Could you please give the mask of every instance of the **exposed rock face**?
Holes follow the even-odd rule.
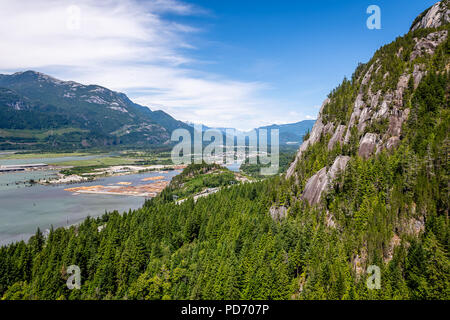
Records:
[[[417,237],[418,236],[425,231],[425,223],[424,218],[423,216],[418,219],[412,218],[412,219],[408,221],[408,227],[407,231],[408,233]]]
[[[376,149],[377,139],[377,135],[373,133],[368,133],[361,139],[360,144],[360,146],[358,152],[359,156],[364,158],[366,159],[372,155],[372,154]]]
[[[326,223],[327,227],[332,228],[336,228],[336,223],[333,215],[328,211],[327,210],[326,217]]]
[[[442,25],[450,22],[450,16],[449,1],[445,0],[437,3],[428,10],[424,16],[417,21],[415,21],[411,28],[411,32],[421,28],[436,28]]]
[[[279,221],[283,219],[287,216],[287,208],[283,206],[278,207],[274,206],[272,206],[269,210],[269,212],[273,220]]]
[[[328,183],[327,170],[326,166],[320,170],[308,180],[303,193],[302,198],[308,201],[312,205],[319,203],[322,193],[325,189]]]
[[[391,150],[397,147],[401,141],[403,125],[408,118],[410,110],[403,102],[406,90],[417,88],[429,69],[425,63],[416,62],[421,56],[428,60],[428,55],[434,55],[438,46],[445,42],[449,35],[447,30],[434,31],[430,30],[430,34],[420,37],[414,38],[414,47],[409,57],[413,69],[407,68],[399,75],[397,84],[391,85],[392,78],[389,73],[383,71],[386,57],[376,59],[370,63],[358,77],[359,90],[350,106],[351,115],[346,124],[328,120],[326,126],[322,117],[324,108],[331,100],[326,99],[322,106],[315,124],[308,139],[304,141],[299,150],[294,161],[290,166],[287,172],[286,179],[295,175],[295,169],[303,154],[310,146],[318,142],[322,136],[329,133],[331,137],[327,147],[330,152],[338,142],[342,145],[350,143],[352,135],[356,132],[360,140],[358,154],[365,159],[386,149]],[[349,157],[337,157],[331,169],[323,168],[313,175],[307,182],[302,195],[302,199],[306,200],[312,205],[319,203],[323,192],[327,190],[329,184],[339,170],[344,170]],[[438,3],[416,20],[411,29],[426,28],[435,28],[450,22],[449,0]],[[406,59],[405,48],[400,47],[395,55],[402,59]]]
[[[422,79],[426,74],[425,67],[423,64],[416,64],[415,66],[414,64],[414,69],[412,74],[414,78],[414,88],[417,89],[417,88],[420,83]]]
[[[377,62],[371,65],[369,69],[364,76],[361,82],[362,85],[367,85],[369,83],[373,70],[375,66],[378,61],[377,59]]]
[[[311,206],[319,203],[323,192],[327,190],[330,182],[337,176],[338,172],[345,170],[347,164],[351,157],[345,156],[338,156],[329,170],[325,167],[320,170],[308,180],[302,195],[302,199],[307,200]]]
[[[341,141],[346,128],[344,125],[339,125],[336,130],[329,142],[328,145],[328,149],[329,151],[332,150],[337,141]]]
[[[346,126],[340,124],[336,126],[330,122],[324,125],[322,121],[322,112],[329,99],[325,100],[323,104],[317,120],[311,132],[309,139],[304,141],[300,148],[294,161],[288,169],[286,177],[290,177],[294,174],[296,166],[304,151],[311,145],[317,142],[322,134],[331,132],[332,136],[328,144],[328,150],[332,149],[338,141],[343,144],[350,142],[351,129],[356,126],[358,133],[362,136],[368,126],[384,119],[388,122],[388,129],[380,135],[373,133],[366,133],[360,141],[359,156],[366,158],[386,148],[391,149],[399,145],[401,134],[401,129],[409,114],[409,109],[403,109],[403,96],[412,75],[415,90],[426,74],[426,66],[422,64],[415,64],[412,74],[408,73],[403,74],[399,77],[397,88],[382,94],[381,90],[373,93],[370,81],[374,74],[378,73],[382,67],[378,58],[359,79],[362,85],[369,85],[368,94],[365,98],[362,89],[356,97],[348,125]],[[415,39],[416,44],[410,59],[413,60],[425,54],[434,54],[437,47],[448,38],[448,34],[446,30],[430,33],[425,38]],[[443,17],[443,6],[436,4],[415,27],[419,28],[423,23],[429,27],[435,27],[442,24],[435,22],[438,20],[437,16]],[[449,8],[447,0],[444,8]],[[402,54],[401,49],[398,54]],[[446,9],[447,14],[448,18],[448,9]],[[389,76],[385,73],[384,77]]]
[[[351,157],[345,156],[338,156],[335,160],[332,166],[329,171],[329,177],[331,180],[335,178],[340,171],[344,171],[350,158]]]
[[[389,138],[386,144],[386,148],[389,150],[391,150],[397,147],[400,142],[400,138],[398,136],[394,136],[390,138]]]
[[[352,262],[353,269],[356,273],[356,274],[359,279],[359,276],[365,272],[365,267],[367,260],[368,257],[367,250],[366,246],[362,246],[360,254],[356,254],[353,258],[351,264]]]
[[[374,137],[374,134],[366,135],[361,139],[360,145],[364,144],[360,149],[360,155],[366,158],[374,153],[374,151],[379,152],[384,148],[396,146],[398,141],[397,140],[401,135],[401,129],[404,122],[407,118],[409,114],[409,109],[403,109],[403,96],[412,74],[405,73],[400,76],[396,88],[383,94],[380,91],[373,93],[370,86],[366,101],[363,100],[363,94],[361,91],[356,97],[349,123],[346,130],[344,137],[333,141],[330,146],[338,141],[344,144],[350,141],[352,127],[356,127],[358,134],[362,135],[368,126],[374,123],[384,120],[388,122],[388,129],[379,136]],[[420,65],[416,65],[413,74],[415,86],[416,88],[425,74],[425,72]],[[342,137],[341,133],[336,130],[332,138]],[[366,73],[370,73],[374,68],[370,68]],[[363,79],[371,78],[366,74]],[[389,141],[392,136],[396,138]]]
[[[448,34],[447,30],[442,30],[442,31],[431,33],[424,38],[419,39],[415,39],[416,44],[412,53],[411,52],[410,60],[412,61],[421,56],[425,54],[433,55],[436,49],[442,42],[446,40]]]
[[[418,237],[419,235],[425,231],[425,217],[423,216],[418,216],[420,217],[415,217],[407,219],[402,219],[398,227],[399,231],[404,234],[406,234],[410,236]]]
[[[351,128],[355,125],[357,120],[360,118],[363,107],[364,108],[365,104],[363,100],[363,94],[359,93],[355,101],[352,114],[350,118],[349,124],[345,135],[344,142],[344,143],[348,143],[350,139],[351,133]],[[371,100],[376,99],[376,102],[370,102],[373,104],[377,104],[378,102],[378,95],[376,95],[371,97],[370,96]],[[374,68],[369,68],[369,71],[366,73],[366,77],[370,70]]]
[[[395,233],[393,237],[392,237],[387,249],[387,251],[384,256],[383,259],[384,263],[386,263],[390,262],[393,258],[395,248],[399,246],[401,243],[401,238],[397,235]]]
[[[311,143],[311,145],[319,141],[320,137],[323,132],[330,132],[333,128],[333,123],[328,123],[325,127],[322,121],[322,117],[321,115],[324,107],[329,103],[329,99],[326,99],[322,105],[317,121],[315,123],[308,139],[303,142],[298,151],[296,157],[294,161],[290,166],[287,171],[286,178],[290,178],[294,174],[296,166],[302,154],[308,147]]]

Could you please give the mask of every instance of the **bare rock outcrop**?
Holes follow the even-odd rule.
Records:
[[[304,141],[297,153],[296,158],[287,171],[286,178],[290,178],[295,173],[295,169],[303,154],[309,146],[319,141],[321,135],[328,133],[332,135],[328,143],[329,152],[338,142],[343,145],[349,143],[355,127],[360,138],[359,156],[367,158],[375,153],[379,153],[384,149],[393,149],[399,145],[402,134],[402,127],[409,115],[409,109],[404,107],[404,94],[410,83],[412,77],[415,90],[426,75],[426,65],[419,63],[414,64],[412,72],[408,70],[400,76],[396,87],[384,91],[380,89],[375,90],[371,82],[372,78],[382,70],[380,59],[376,59],[357,80],[362,85],[352,106],[348,106],[353,109],[347,125],[329,122],[325,125],[322,119],[322,113],[325,106],[329,103],[329,99],[325,100],[319,113],[318,118],[312,130],[308,139]],[[450,22],[449,0],[445,0],[436,4],[414,22],[411,30],[416,30],[420,28],[436,28]],[[415,38],[415,45],[410,57],[411,62],[424,55],[432,55],[436,53],[436,48],[448,38],[448,30],[441,30],[428,34],[427,36]],[[379,123],[383,129],[381,132],[372,130],[371,128],[380,128]],[[404,49],[400,48],[396,55],[399,56],[403,54]],[[317,184],[321,185],[319,176],[315,176]],[[387,79],[390,74],[384,73],[383,80]]]
[[[414,22],[411,28],[411,32],[421,28],[436,28],[442,25],[450,22],[450,17],[449,0],[444,0],[437,3],[433,6],[426,12],[424,16],[420,17],[419,20]]]
[[[426,70],[425,72],[426,66],[423,64],[416,64],[415,63],[413,72],[412,74],[414,78],[414,89],[418,89],[417,88],[423,78],[426,74]]]
[[[425,231],[425,220],[423,216],[422,217],[416,218],[412,218],[407,222],[405,231],[410,235],[416,236],[417,237],[422,233]]]
[[[337,224],[336,223],[334,216],[328,210],[326,213],[326,220],[325,222],[327,227],[335,229]]]
[[[383,262],[385,263],[389,263],[393,258],[394,252],[396,247],[398,247],[401,243],[401,238],[396,234],[394,234],[390,241],[388,246],[383,258]]]
[[[346,126],[344,125],[339,125],[336,129],[328,144],[328,149],[329,151],[333,149],[334,146],[337,142],[342,140],[343,135],[345,132]]]
[[[435,32],[431,33],[425,37],[420,39],[415,39],[416,43],[412,53],[411,52],[410,60],[412,61],[421,56],[425,54],[433,55],[436,49],[441,43],[447,39],[448,34],[447,30],[441,30],[443,31]]]
[[[372,75],[373,70],[375,65],[376,65],[379,60],[378,59],[375,63],[370,66],[368,70],[365,74],[361,82],[362,84],[363,85],[364,85],[368,84]]]
[[[395,148],[399,145],[400,141],[400,138],[398,136],[394,136],[389,138],[386,144],[386,148],[389,150],[391,150]]]
[[[355,272],[358,279],[364,272],[365,274],[365,268],[368,256],[366,244],[361,249],[359,254],[354,255],[351,261],[352,267]]]
[[[319,203],[323,192],[327,190],[330,182],[334,180],[339,172],[345,170],[347,164],[351,157],[345,156],[338,156],[329,170],[325,167],[320,170],[307,181],[305,188],[302,195],[302,199],[307,200],[311,206]]]
[[[419,216],[407,218],[403,218],[400,222],[398,228],[400,232],[408,235],[411,236],[417,237],[425,231],[425,219],[424,215],[419,215]],[[411,212],[415,214],[415,205],[414,203],[411,207]]]
[[[326,189],[328,183],[327,168],[325,167],[320,170],[307,181],[304,191],[302,195],[302,199],[307,200],[311,206],[312,205],[319,203],[321,196],[322,192]]]
[[[378,61],[375,61],[362,78],[361,85],[368,84],[369,86],[367,94],[363,99],[363,93],[362,88],[355,100],[349,122],[345,133],[341,137],[340,126],[335,132],[329,144],[329,149],[338,141],[344,144],[349,143],[351,135],[352,128],[355,127],[360,135],[366,134],[368,127],[385,119],[388,123],[388,129],[375,138],[374,134],[366,135],[361,139],[360,145],[360,156],[367,158],[375,152],[377,153],[385,148],[392,149],[398,145],[401,134],[402,126],[408,117],[410,110],[403,108],[403,99],[405,90],[407,90],[411,76],[413,77],[414,89],[416,89],[426,74],[426,66],[423,64],[415,64],[412,73],[406,72],[400,76],[396,88],[388,91],[382,94],[381,90],[373,93],[370,81],[372,74],[376,74],[379,70]],[[416,43],[411,58],[413,60],[425,54],[434,54],[436,49],[441,43],[447,39],[449,33],[445,30],[434,32],[423,38],[415,39]]]
[[[323,132],[330,132],[333,128],[333,124],[329,123],[325,126],[322,121],[322,112],[325,106],[329,103],[329,99],[326,99],[323,103],[317,120],[314,125],[308,139],[304,141],[297,152],[295,160],[291,164],[287,171],[286,178],[290,178],[294,174],[296,166],[298,162],[301,158],[301,156],[308,146],[314,144],[319,141],[320,137]]]
[[[399,78],[397,86],[394,90],[390,90],[382,95],[381,89],[374,93],[369,86],[368,94],[365,98],[362,90],[357,95],[354,103],[348,126],[340,124],[335,127],[331,122],[324,125],[322,121],[322,112],[325,105],[330,102],[328,98],[323,104],[317,120],[311,132],[309,139],[305,140],[301,146],[294,161],[289,168],[287,172],[286,178],[290,177],[294,174],[296,166],[304,151],[311,145],[319,141],[321,135],[327,133],[331,133],[332,137],[328,143],[328,150],[332,150],[337,142],[344,144],[349,143],[351,135],[351,129],[355,126],[360,135],[364,134],[367,128],[372,124],[387,119],[388,125],[387,130],[379,135],[372,133],[366,133],[360,141],[359,156],[367,158],[376,152],[377,153],[386,148],[390,149],[394,148],[399,144],[400,140],[402,126],[409,114],[409,109],[403,109],[403,95],[408,86],[411,75],[414,80],[414,85],[416,89],[420,82],[426,74],[424,65],[416,64],[412,74],[408,73],[402,74]],[[361,79],[362,83],[369,84],[372,73],[376,73],[380,66],[376,67],[378,62],[375,61]],[[440,39],[448,34],[440,32],[435,34],[430,41],[434,41],[436,37]]]
[[[361,157],[366,159],[371,156],[376,149],[377,141],[378,136],[376,134],[372,133],[367,133],[360,141],[360,147],[359,145],[358,155]]]
[[[351,133],[351,128],[356,124],[360,117],[362,111],[365,107],[365,104],[363,100],[363,94],[360,92],[357,96],[354,104],[353,111],[351,115],[348,127],[345,136],[343,143],[348,143],[350,139]]]
[[[287,216],[287,208],[283,206],[278,207],[276,206],[272,206],[269,210],[269,212],[273,220],[278,221],[282,220],[283,219]]]

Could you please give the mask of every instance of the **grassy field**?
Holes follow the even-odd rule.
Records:
[[[54,163],[55,165],[67,167],[71,167],[73,168],[63,170],[60,172],[66,175],[75,174],[80,174],[94,172],[96,169],[122,165],[142,165],[167,164],[172,164],[170,157],[167,153],[140,152],[129,150],[121,153],[121,155],[107,155],[99,153],[68,152],[64,153],[48,153],[44,152],[40,153],[32,152],[25,152],[21,153],[0,155],[0,160],[21,159],[51,158],[72,157],[76,157],[91,156],[86,159],[80,159]]]
[[[0,155],[0,160],[17,159],[24,159],[43,158],[50,158],[67,157],[80,156],[84,156],[91,155],[88,153],[75,152],[71,153],[19,153],[3,155]]]
[[[58,165],[63,166],[70,166],[79,167],[88,166],[92,167],[97,166],[102,166],[106,167],[108,166],[123,165],[127,165],[136,164],[139,159],[135,159],[122,157],[103,157],[101,158],[85,160],[79,160],[73,161],[59,162]]]

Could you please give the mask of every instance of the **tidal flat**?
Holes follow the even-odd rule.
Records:
[[[132,189],[138,189],[145,185],[155,184],[155,189],[159,190],[156,185],[164,180],[165,185],[180,171],[154,171],[114,176],[100,177],[93,181],[78,183],[49,185],[31,184],[29,182],[57,178],[58,170],[34,170],[0,174],[0,245],[4,245],[15,241],[26,240],[40,228],[42,232],[52,227],[63,227],[79,223],[87,217],[97,217],[109,212],[116,210],[121,213],[141,207],[147,196],[133,196],[117,193],[83,193],[66,191],[63,189],[91,187],[97,185],[101,185],[108,189],[112,189],[126,186]],[[107,158],[107,155],[61,154],[53,154],[48,158],[43,154],[24,157],[20,155],[8,155],[6,159],[0,156],[0,165],[12,165],[30,163],[46,163],[55,165],[71,161],[94,161]]]
[[[164,181],[169,181],[180,171],[169,171],[167,172],[151,172],[119,176],[113,176],[101,178],[95,181],[66,185],[34,185],[30,187],[26,185],[6,187],[4,178],[11,179],[5,175],[0,175],[0,245],[22,240],[28,240],[30,236],[34,234],[38,227],[43,231],[53,226],[54,228],[67,226],[81,222],[88,216],[97,217],[107,212],[116,210],[121,213],[141,207],[147,197],[132,196],[113,194],[93,194],[70,192],[63,189],[94,186],[100,184],[104,186],[119,186],[126,182],[132,187],[150,183],[141,181],[149,177],[164,176]]]

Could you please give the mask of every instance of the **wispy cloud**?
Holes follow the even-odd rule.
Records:
[[[167,18],[167,14],[187,16],[209,14],[206,10],[186,3],[174,0],[150,0],[146,1],[128,0],[83,0],[71,1],[49,0],[1,0],[0,5],[0,27],[2,47],[0,51],[0,70],[7,72],[32,69],[50,73],[59,78],[93,84],[97,84],[127,93],[137,102],[155,109],[163,109],[179,119],[215,126],[232,126],[245,129],[273,122],[288,122],[296,119],[278,114],[276,110],[276,102],[263,99],[261,93],[267,88],[268,84],[258,82],[238,81],[215,74],[200,72],[194,66],[202,62],[191,58],[186,52],[197,49],[189,40],[191,36],[203,31],[195,27],[179,23]]]

